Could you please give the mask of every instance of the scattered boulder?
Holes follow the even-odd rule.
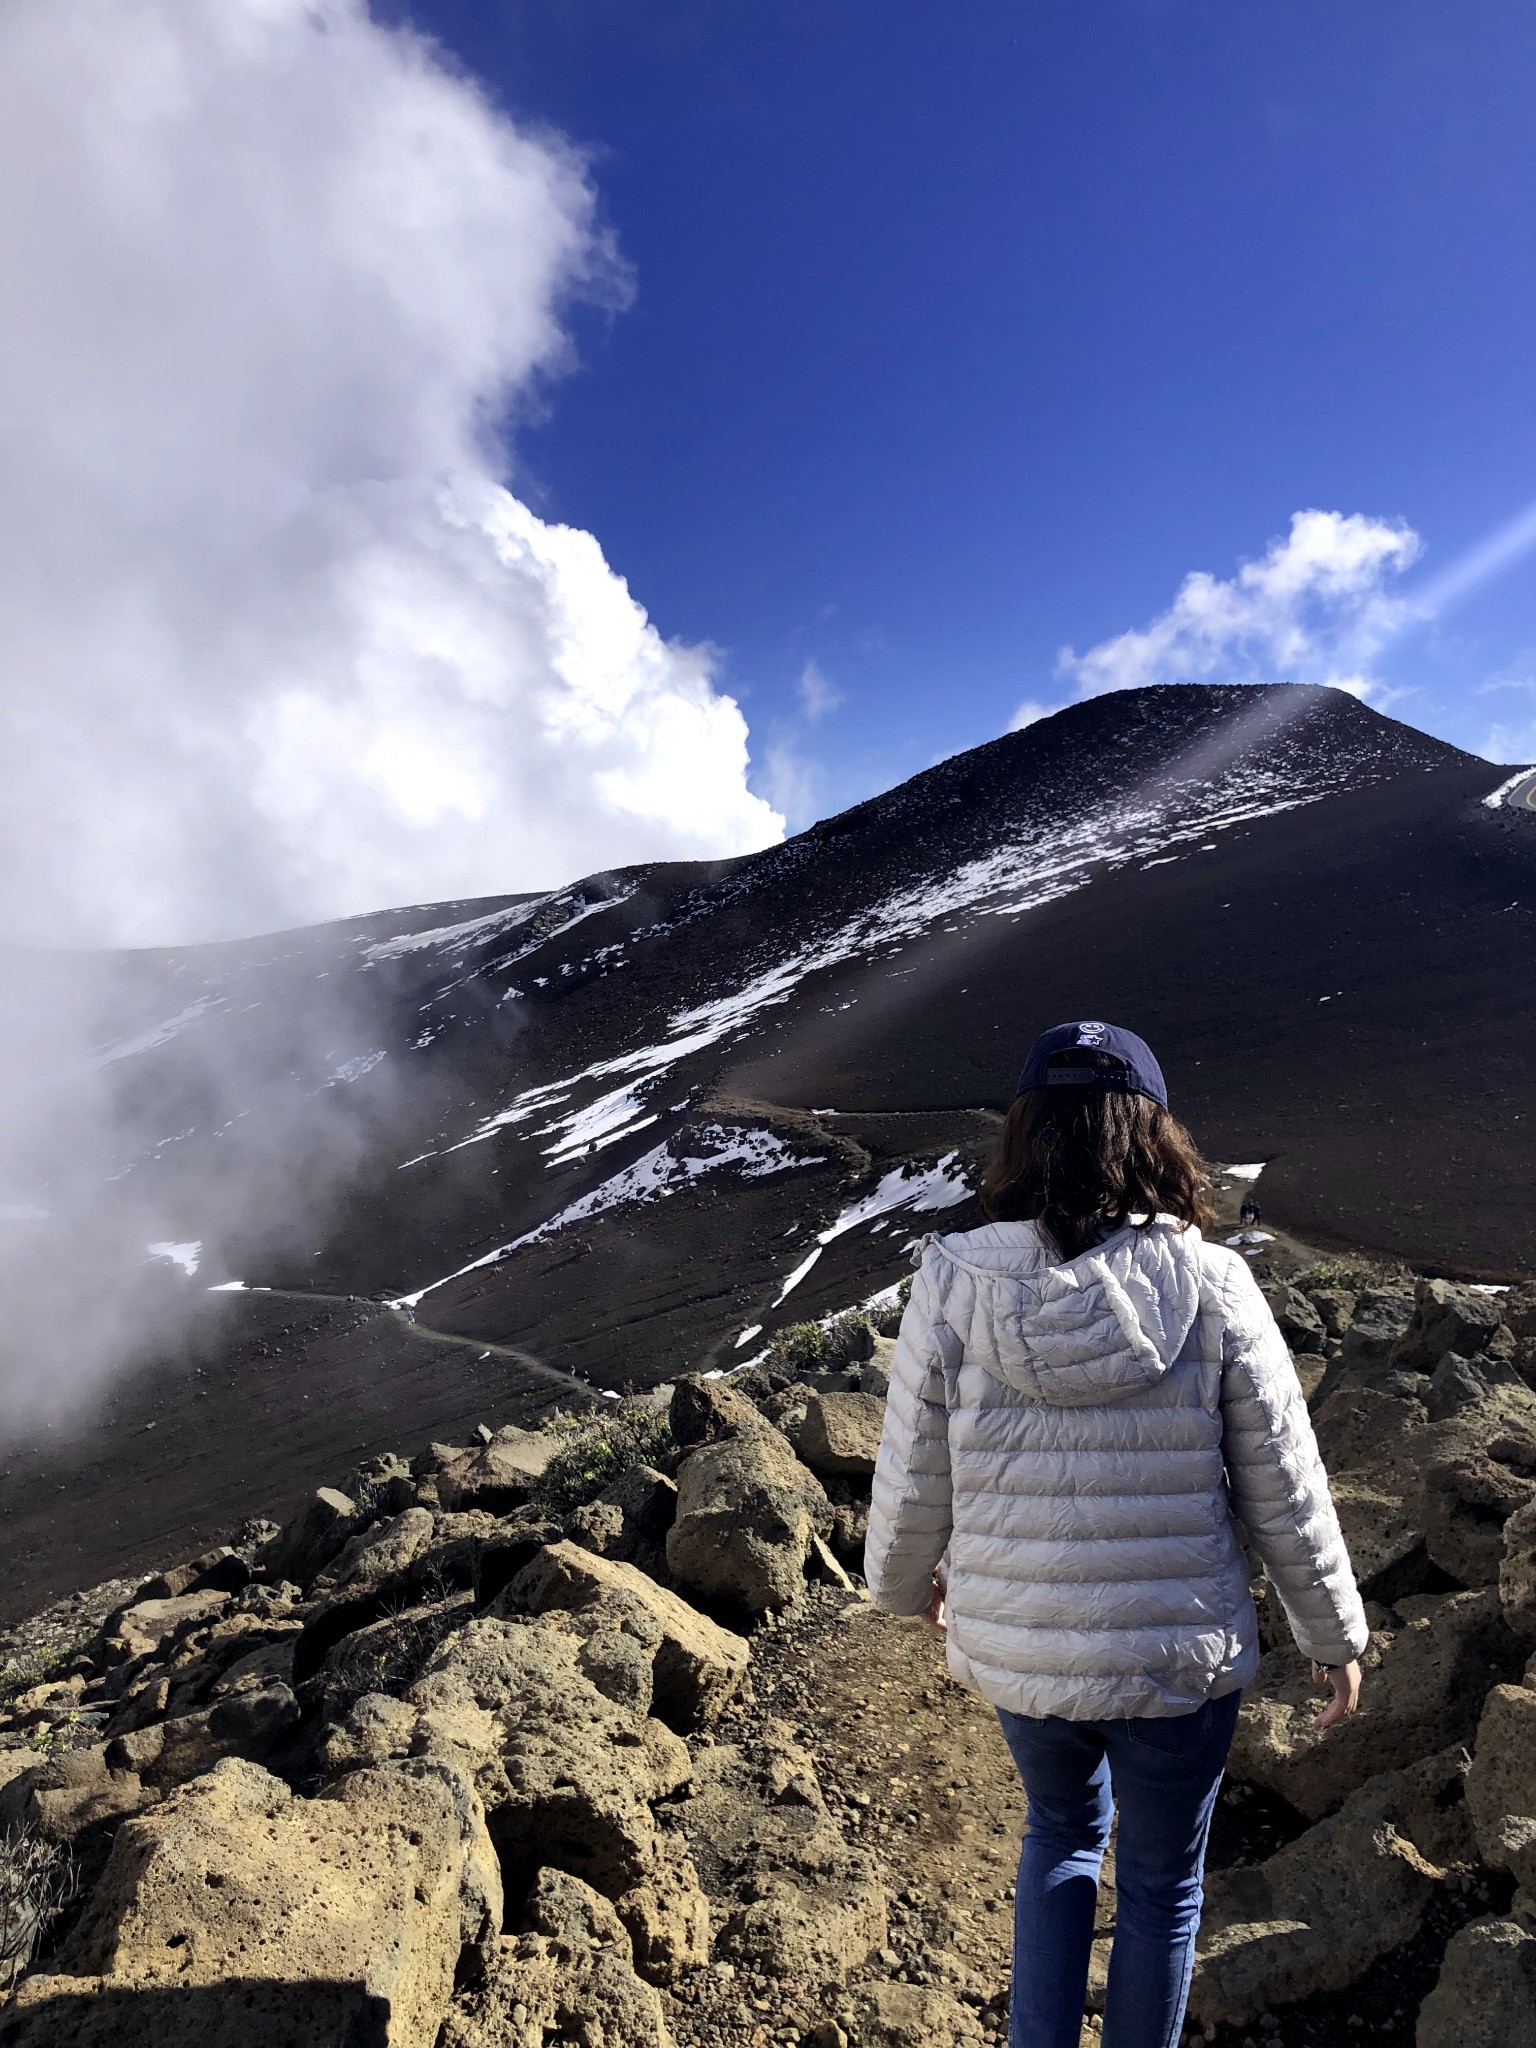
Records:
[[[167,1597],[137,1601],[108,1618],[96,1648],[100,1660],[107,1665],[119,1665],[162,1652],[174,1638],[221,1613],[230,1596],[216,1589]]]
[[[820,1476],[873,1477],[884,1420],[884,1402],[871,1392],[809,1393],[803,1412],[793,1429],[786,1432],[801,1460]]]
[[[1536,1868],[1519,1830],[1510,1830],[1505,1824],[1512,1818],[1527,1818],[1536,1828],[1536,1690],[1526,1685],[1495,1684],[1483,1703],[1466,1784],[1466,1800],[1483,1860],[1495,1868],[1513,1868],[1520,1863],[1522,1880],[1528,1869]]]
[[[1261,1287],[1287,1346],[1295,1353],[1322,1353],[1327,1333],[1322,1318],[1313,1302],[1296,1288],[1284,1282],[1263,1283]]]
[[[596,1556],[568,1541],[542,1549],[501,1597],[508,1608],[536,1614],[557,1611],[620,1613],[637,1607],[655,1622],[651,1697],[656,1712],[676,1729],[693,1729],[712,1722],[739,1686],[751,1656],[747,1641],[703,1616],[674,1593],[658,1585],[635,1567]]]
[[[582,1644],[564,1628],[565,1615],[551,1614],[524,1623],[492,1617],[476,1618],[450,1636],[406,1696],[417,1718],[394,1732],[414,1753],[443,1757],[468,1771],[486,1807],[491,1832],[506,1867],[530,1873],[541,1863],[557,1861],[612,1898],[647,1879],[657,1865],[657,1831],[650,1803],[679,1791],[693,1769],[685,1744],[663,1724],[620,1705],[601,1691],[581,1662]]]
[[[893,1368],[896,1343],[894,1336],[877,1335],[874,1340],[872,1354],[860,1367],[860,1392],[885,1400],[888,1395]]]
[[[982,2040],[982,2030],[976,2015],[946,1991],[896,1983],[874,1983],[857,1994],[855,2025],[858,2048],[951,2048],[951,2044]]]
[[[291,1687],[275,1682],[269,1686],[238,1692],[214,1705],[191,1714],[154,1722],[113,1738],[105,1752],[111,1768],[136,1774],[143,1784],[167,1791],[207,1772],[223,1757],[239,1755],[262,1762],[296,1729],[302,1716]]]
[[[100,1744],[71,1750],[38,1762],[34,1752],[27,1752],[27,1765],[0,1787],[0,1837],[28,1827],[52,1843],[73,1843],[85,1831],[112,1825],[146,1807],[156,1796],[130,1767],[109,1760],[109,1746]]]
[[[1404,1332],[1391,1349],[1390,1363],[1429,1374],[1449,1351],[1468,1358],[1485,1350],[1495,1340],[1503,1319],[1498,1297],[1482,1294],[1442,1280],[1421,1278],[1416,1284],[1412,1312]],[[1511,1350],[1513,1334],[1506,1332]]]
[[[1506,1623],[1516,1636],[1528,1644],[1536,1640],[1536,1498],[1511,1513],[1503,1529],[1503,1552],[1498,1575],[1499,1596]]]
[[[1514,1919],[1481,1918],[1458,1931],[1447,1945],[1439,1977],[1419,2012],[1415,2048],[1519,2048],[1536,2041],[1536,1936]]]
[[[1397,1606],[1403,1626],[1374,1631],[1362,1662],[1367,1678],[1358,1713],[1322,1736],[1312,1720],[1320,1700],[1307,1663],[1292,1648],[1273,1651],[1262,1660],[1253,1693],[1242,1709],[1228,1767],[1230,1777],[1265,1787],[1314,1820],[1337,1806],[1358,1786],[1383,1769],[1400,1769],[1439,1750],[1471,1740],[1487,1683],[1519,1670],[1519,1649],[1503,1625],[1496,1596],[1491,1589],[1450,1595],[1404,1597]]]
[[[1378,1957],[1415,1937],[1435,1888],[1447,1876],[1412,1839],[1410,1813],[1433,1808],[1433,1790],[1396,1772],[1379,1775],[1350,1795],[1339,1810],[1260,1864],[1228,1870],[1209,1877],[1190,2003],[1190,2017],[1207,2023],[1249,2025],[1263,2010],[1322,1992],[1341,1990],[1356,1981]],[[1454,1755],[1439,1762],[1447,1786],[1460,1781]]]
[[[303,1509],[257,1552],[257,1562],[270,1581],[291,1580],[302,1587],[309,1584],[340,1552],[357,1527],[360,1519],[357,1507],[350,1497],[327,1486],[318,1489]]]
[[[617,1914],[629,1934],[636,1970],[650,1982],[663,1985],[674,1983],[684,1971],[704,1965],[709,1960],[711,1919],[708,1899],[700,1887],[698,1872],[681,1841],[667,1836],[659,1837],[657,1862],[649,1877],[617,1899]]]
[[[1355,1289],[1327,1287],[1304,1289],[1306,1298],[1316,1312],[1322,1324],[1326,1341],[1341,1341],[1353,1317],[1359,1297]]]
[[[1536,1476],[1495,1455],[1497,1447],[1513,1448],[1505,1438],[1484,1449],[1470,1449],[1436,1460],[1427,1470],[1425,1533],[1427,1552],[1432,1563],[1465,1586],[1498,1585],[1503,1558],[1505,1526],[1511,1516],[1536,1498]],[[1527,1447],[1536,1462],[1536,1442]]]
[[[1525,1383],[1513,1367],[1501,1359],[1486,1353],[1469,1358],[1448,1351],[1440,1359],[1430,1376],[1427,1394],[1427,1410],[1431,1421],[1443,1421],[1488,1403],[1498,1387],[1511,1388],[1526,1393]]]
[[[320,1578],[316,1590],[331,1593],[344,1591],[351,1596],[374,1592],[405,1571],[434,1538],[434,1517],[427,1509],[412,1505],[388,1519],[376,1522],[352,1536]]]
[[[828,1981],[844,1977],[883,1945],[887,1936],[886,1899],[869,1859],[849,1846],[828,1814],[811,1757],[783,1731],[773,1731],[756,1743],[716,1746],[699,1753],[687,1796],[675,1804],[675,1819],[723,1923],[716,1941],[716,1953],[770,1974]]]
[[[23,1982],[5,2018],[8,2048],[278,2048],[297,2039],[375,2040],[389,2048],[434,2048],[464,1944],[486,1940],[502,1916],[499,1878],[477,1802],[433,1767],[391,1768],[351,1775],[319,1800],[300,1799],[257,1766],[232,1758],[119,1831],[103,1876],[52,1972]],[[175,1990],[175,2002],[147,1994]]]
[[[653,1578],[666,1578],[665,1536],[675,1518],[677,1497],[676,1483],[654,1467],[632,1466],[592,1501],[568,1513],[562,1525],[564,1536],[595,1554],[636,1566]]]
[[[672,2048],[659,1995],[633,1968],[628,1938],[609,1903],[569,1873],[544,1868],[536,1874],[525,1914],[530,1931],[502,1937],[487,1949],[478,1978],[454,1997],[437,2048],[542,2048],[552,2038],[580,2044],[580,2048]]]
[[[684,1449],[694,1449],[742,1431],[762,1427],[764,1417],[747,1395],[725,1380],[683,1376],[674,1385],[669,1407],[669,1422],[674,1443]]]
[[[1414,1304],[1408,1294],[1387,1290],[1370,1290],[1360,1296],[1343,1338],[1342,1357],[1345,1363],[1358,1366],[1386,1362],[1394,1346],[1405,1334],[1412,1319]]]
[[[678,1515],[666,1538],[667,1565],[676,1583],[707,1596],[761,1614],[789,1606],[801,1593],[812,1536],[831,1533],[833,1512],[821,1483],[798,1461],[786,1438],[761,1419],[756,1426],[693,1450],[678,1469]]]
[[[558,1445],[552,1435],[509,1427],[497,1431],[488,1443],[474,1446],[452,1458],[437,1471],[436,1484],[439,1501],[447,1511],[483,1510],[500,1517],[528,1502],[534,1483],[546,1469]]]

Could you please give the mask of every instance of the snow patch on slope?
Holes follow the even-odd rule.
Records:
[[[816,1248],[787,1276],[772,1307],[778,1308],[812,1269],[829,1243],[857,1226],[901,1207],[921,1213],[931,1213],[958,1205],[972,1193],[963,1170],[953,1165],[957,1155],[951,1150],[931,1168],[898,1168],[884,1176],[872,1192],[842,1210],[832,1224],[817,1234]]]
[[[419,1289],[391,1300],[390,1307],[413,1310],[426,1295],[468,1273],[502,1262],[521,1248],[540,1242],[566,1228],[617,1207],[647,1203],[679,1193],[707,1175],[733,1165],[742,1179],[752,1179],[823,1162],[821,1155],[796,1155],[778,1136],[764,1129],[712,1123],[695,1127],[688,1135],[664,1141],[627,1167],[532,1230]],[[682,1151],[675,1148],[691,1142],[698,1150]]]

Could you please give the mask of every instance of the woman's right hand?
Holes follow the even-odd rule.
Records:
[[[1321,1732],[1326,1732],[1357,1710],[1362,1678],[1359,1662],[1353,1660],[1341,1666],[1326,1668],[1314,1663],[1312,1669],[1314,1682],[1327,1684],[1334,1697],[1314,1716],[1314,1726]]]

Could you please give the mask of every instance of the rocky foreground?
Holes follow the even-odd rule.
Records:
[[[760,1364],[728,1379],[691,1379],[540,1432],[483,1429],[479,1442],[370,1461],[284,1526],[248,1523],[235,1542],[145,1582],[93,1588],[0,1638],[0,2043],[5,2048],[319,2048],[629,2048],[910,2047],[1003,2039],[1020,1792],[990,1710],[948,1679],[932,1632],[872,1611],[857,1579],[891,1340],[850,1319],[826,1335],[789,1333]],[[1323,1267],[1268,1288],[1309,1397],[1373,1627],[1361,1713],[1326,1739],[1312,1731],[1313,1689],[1270,1598],[1259,1592],[1269,1654],[1243,1714],[1213,1841],[1207,1910],[1186,2038],[1224,2046],[1385,2040],[1425,2048],[1523,2048],[1536,2030],[1536,1287],[1501,1293]]]

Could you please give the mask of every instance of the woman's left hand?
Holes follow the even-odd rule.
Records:
[[[937,1631],[944,1634],[947,1630],[946,1607],[944,1592],[935,1578],[930,1603],[923,1613],[923,1618]]]

